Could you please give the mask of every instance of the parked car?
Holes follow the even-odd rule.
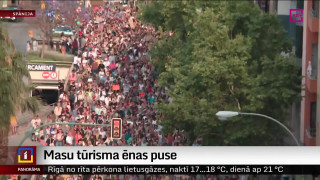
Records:
[[[57,26],[54,30],[53,28],[51,32],[53,37],[60,37],[62,33],[66,36],[72,36],[74,35],[73,32],[72,28],[68,26]]]
[[[0,20],[5,21],[19,22],[23,21],[23,17],[0,17]],[[22,10],[22,8],[15,6],[9,6],[5,8],[0,9],[3,10],[12,10],[10,11],[15,10]]]

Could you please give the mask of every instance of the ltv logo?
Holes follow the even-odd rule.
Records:
[[[33,154],[33,148],[19,148],[18,151],[18,163],[32,163],[34,162],[33,157],[34,159]]]

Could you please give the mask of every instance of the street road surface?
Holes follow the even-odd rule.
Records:
[[[26,53],[26,44],[29,39],[30,41],[29,34],[29,30],[33,30],[34,37],[37,37],[37,35],[40,32],[35,29],[29,24],[23,21],[24,22],[3,22],[1,23],[2,27],[6,30],[10,38],[14,44],[16,48],[16,50],[22,53]]]

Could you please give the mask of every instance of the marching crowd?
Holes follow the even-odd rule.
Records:
[[[68,125],[57,124],[38,129],[33,133],[32,140],[39,141],[44,146],[181,146],[187,143],[186,133],[177,129],[173,132],[165,135],[161,132],[162,127],[157,119],[158,113],[154,107],[155,103],[162,100],[167,102],[171,102],[167,88],[158,88],[157,83],[157,72],[151,63],[151,59],[148,53],[148,45],[155,36],[155,29],[149,26],[142,25],[136,18],[136,12],[133,8],[123,7],[112,8],[107,6],[93,9],[88,17],[82,19],[82,25],[77,34],[78,38],[67,51],[71,50],[75,54],[72,71],[69,76],[66,90],[63,82],[59,81],[59,99],[52,113],[43,122],[37,115],[31,122],[33,128],[37,128],[42,124],[53,122],[68,122]],[[121,118],[123,122],[122,139],[112,139],[110,126],[112,118]],[[120,174],[116,176],[92,176],[91,179],[119,179]],[[131,175],[120,179],[141,179],[140,176]],[[173,176],[156,176],[156,179],[172,179]],[[202,138],[198,138],[193,145],[197,146],[201,145]],[[179,176],[179,179],[190,179],[190,176]],[[103,124],[106,126],[95,126],[95,124]],[[200,175],[198,179],[203,179]],[[210,179],[208,175],[205,179]]]
[[[78,55],[74,57],[73,69],[69,77],[68,88],[64,89],[62,81],[60,87],[60,94],[58,103],[54,110],[54,121],[61,122],[95,124],[106,124],[106,126],[56,125],[43,129],[40,138],[43,145],[54,146],[154,146],[162,145],[175,146],[180,146],[186,144],[186,135],[182,132],[176,131],[166,136],[161,133],[161,127],[157,121],[156,116],[158,115],[154,108],[154,103],[161,100],[169,101],[167,88],[157,88],[157,73],[151,63],[150,57],[148,54],[148,45],[149,41],[144,37],[151,36],[155,33],[154,27],[144,26],[135,18],[135,12],[132,8],[120,7],[115,8],[105,7],[92,9],[90,16],[87,20],[82,19],[82,26],[79,31],[79,47]],[[121,118],[123,121],[123,135],[121,139],[112,139],[110,135],[112,118]]]

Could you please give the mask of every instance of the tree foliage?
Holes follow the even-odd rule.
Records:
[[[25,77],[29,77],[29,73],[27,69],[26,64],[23,60],[22,55],[16,51],[14,46],[8,36],[0,26],[0,153],[0,164],[6,163],[8,150],[8,136],[10,124],[10,116],[15,116],[17,112],[21,111],[30,110],[35,113],[38,109],[38,102],[36,99],[28,97],[29,94],[32,87],[30,87],[24,82]]]
[[[14,46],[9,38],[2,28],[0,26],[0,126],[3,127],[9,128],[10,122],[10,116],[15,114],[16,111],[23,111],[29,109],[33,111],[33,112],[37,111],[38,106],[38,102],[33,98],[28,98],[28,96],[32,87],[30,87],[23,81],[24,77],[29,77],[29,73],[26,67],[26,63],[24,62],[21,54],[16,51]]]
[[[268,115],[283,122],[287,116],[289,106],[295,101],[299,99],[298,95],[301,89],[299,81],[298,69],[294,63],[295,56],[291,53],[292,47],[291,43],[285,36],[286,32],[275,15],[262,13],[252,2],[242,1],[203,2],[199,1],[181,1],[177,2],[157,2],[141,6],[141,18],[143,22],[159,26],[166,31],[173,31],[176,35],[164,37],[153,45],[151,52],[153,62],[160,74],[159,79],[159,87],[169,87],[169,95],[173,99],[172,103],[165,102],[159,103],[157,107],[161,114],[164,131],[168,132],[177,127],[188,132],[190,143],[198,136],[203,136],[206,145],[278,145],[283,143],[282,138],[286,132],[276,124],[265,119],[246,116],[234,118],[226,122],[219,121],[215,115],[219,110],[228,110],[259,113]],[[157,14],[157,18],[148,17],[152,10]]]

